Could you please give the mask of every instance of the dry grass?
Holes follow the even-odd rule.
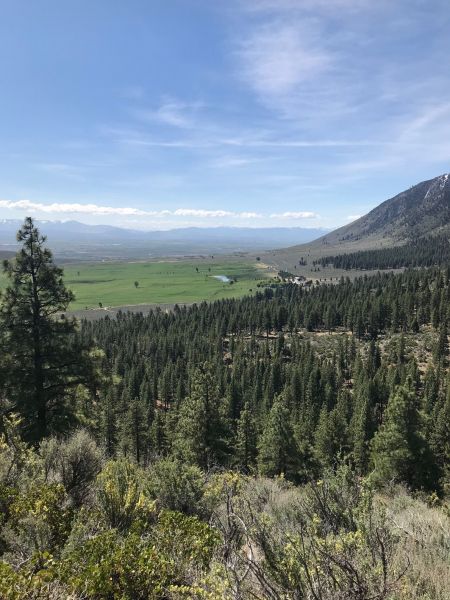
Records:
[[[386,510],[387,516],[399,538],[394,560],[399,571],[409,565],[401,583],[400,588],[395,598],[413,600],[450,600],[450,520],[448,512],[448,508],[440,506],[428,506],[424,501],[409,496],[403,488],[396,488],[390,496],[380,498]]]

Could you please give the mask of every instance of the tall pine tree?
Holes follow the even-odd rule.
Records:
[[[385,413],[383,423],[373,438],[372,447],[372,458],[374,466],[374,478],[381,483],[386,483],[390,481],[398,481],[419,487],[427,484],[424,466],[425,452],[426,448],[421,425],[421,416],[418,409],[416,396],[410,385],[405,385],[397,388],[390,398]]]
[[[17,411],[23,418],[25,439],[35,442],[52,432],[64,430],[71,424],[74,406],[70,406],[68,391],[86,380],[88,369],[87,356],[77,341],[75,320],[57,316],[66,310],[74,296],[63,284],[63,270],[54,264],[50,250],[44,247],[46,238],[39,233],[31,218],[26,219],[16,238],[23,245],[13,261],[4,261],[4,270],[10,282],[4,293],[0,310],[0,332],[4,355],[1,373],[2,394],[6,402],[5,410]]]

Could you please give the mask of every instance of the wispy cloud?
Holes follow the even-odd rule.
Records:
[[[174,139],[164,139],[154,134],[137,129],[126,129],[115,127],[103,127],[101,133],[113,139],[116,143],[138,147],[156,147],[178,149],[209,149],[217,147],[257,148],[290,149],[313,148],[329,148],[378,147],[390,145],[396,142],[389,141],[362,139],[305,139],[288,137],[282,138],[274,132],[267,132],[263,134],[256,130],[243,135],[237,130],[235,136],[225,129],[217,131],[212,135],[208,132],[200,132],[195,135]]]
[[[333,61],[332,57],[318,42],[314,35],[307,31],[307,27],[285,23],[277,24],[271,23],[255,29],[249,38],[242,41],[238,52],[242,65],[242,76],[260,94],[274,96],[284,96],[297,90],[298,86],[303,83],[325,73],[330,67]]]
[[[148,122],[157,122],[177,128],[186,129],[194,127],[198,113],[205,105],[201,102],[186,102],[171,98],[167,98],[156,109],[140,108],[132,109],[132,114],[139,119]]]
[[[66,163],[49,162],[47,163],[36,163],[34,166],[37,170],[48,173],[52,175],[57,175],[65,177],[71,179],[84,179],[80,168],[74,165]]]
[[[341,11],[343,10],[353,12],[370,9],[374,7],[373,0],[245,0],[245,6],[248,11],[253,12],[257,12],[261,11],[266,12],[274,11],[279,12],[280,10],[292,12],[302,12],[310,10],[319,11],[317,10],[336,11]],[[385,3],[385,0],[379,0],[379,4]]]
[[[236,168],[243,167],[259,162],[262,160],[254,157],[234,156],[222,156],[215,159],[210,163],[213,168],[224,169]]]

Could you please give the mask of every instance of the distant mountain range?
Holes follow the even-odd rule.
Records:
[[[329,233],[315,241],[311,246],[327,245],[336,246],[351,246],[356,245],[360,247],[393,246],[425,236],[450,233],[450,174],[445,174],[420,183],[382,203],[366,215],[347,225]]]
[[[164,231],[149,231],[133,230],[105,225],[89,225],[74,221],[35,221],[40,231],[48,237],[48,244],[54,251],[55,255],[66,260],[99,259],[124,259],[207,254],[214,254],[268,250],[296,244],[306,243],[324,234],[326,229],[286,228],[241,228],[237,227],[183,228]],[[17,249],[16,234],[21,225],[22,220],[0,220],[0,252]]]
[[[74,221],[36,221],[39,228],[48,238],[49,245],[54,251],[56,256],[65,260],[134,259],[248,252],[260,252],[271,251],[267,256],[271,261],[287,266],[300,253],[312,255],[328,253],[332,250],[336,254],[355,250],[396,246],[426,236],[450,233],[450,174],[444,174],[418,184],[382,203],[366,215],[351,223],[331,232],[318,228],[313,229],[297,228],[242,228],[236,227],[184,228],[165,231],[149,231],[133,230],[105,225],[89,225]],[[21,225],[21,220],[0,220],[0,255],[18,248],[14,236]]]

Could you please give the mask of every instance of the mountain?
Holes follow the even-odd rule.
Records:
[[[219,254],[239,252],[260,251],[308,242],[324,234],[326,229],[284,228],[255,228],[221,227],[201,228],[197,227],[175,229],[166,231],[147,231],[127,229],[105,225],[89,225],[74,221],[35,221],[40,231],[48,237],[48,242],[57,257],[67,260],[130,259],[140,259],[152,257],[195,255],[200,254]],[[17,246],[15,236],[22,223],[20,220],[0,220],[0,250],[14,250]]]
[[[261,260],[280,270],[284,270],[315,278],[314,264],[326,257],[340,255],[364,250],[387,249],[403,245],[440,234],[450,234],[450,174],[445,174],[420,183],[385,201],[364,216],[351,223],[322,236],[311,242],[275,250],[261,255]],[[323,268],[317,278],[325,276]],[[329,272],[328,276],[336,275]]]
[[[448,173],[420,183],[384,202],[361,218],[318,239],[311,246],[327,245],[336,246],[352,246],[356,245],[360,247],[393,246],[427,235],[432,235],[450,232],[450,178]]]

